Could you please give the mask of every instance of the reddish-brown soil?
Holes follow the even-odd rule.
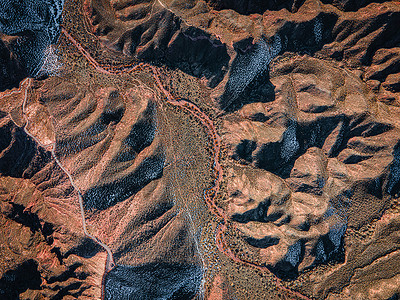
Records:
[[[0,298],[9,299],[382,299],[397,299],[400,294],[399,256],[400,126],[400,3],[396,1],[274,1],[70,0],[65,3],[60,38],[56,43],[54,26],[61,16],[56,3],[48,20],[35,27],[29,23],[32,13],[21,8],[25,23],[16,29],[10,19],[1,20],[0,63],[0,201],[1,240],[0,269]]]

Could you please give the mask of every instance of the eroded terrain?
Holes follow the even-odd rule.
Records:
[[[1,0],[0,27],[0,208],[1,214],[0,297],[7,299],[397,299],[400,294],[399,255],[400,121],[400,3],[396,1],[253,1],[153,0],[149,1],[101,0],[26,1],[14,5]]]

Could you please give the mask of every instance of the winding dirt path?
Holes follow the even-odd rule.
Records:
[[[13,94],[20,93],[24,92],[22,107],[22,112],[25,123],[23,127],[24,132],[37,143],[37,145],[50,152],[52,157],[56,163],[60,168],[67,176],[69,180],[71,185],[78,194],[78,199],[80,210],[82,225],[83,230],[85,235],[91,239],[100,246],[106,251],[107,255],[105,266],[105,270],[102,279],[102,299],[104,294],[104,283],[106,274],[110,271],[115,267],[115,263],[113,257],[112,251],[106,244],[102,242],[96,237],[88,232],[87,227],[84,210],[82,194],[80,190],[76,185],[70,172],[62,165],[60,161],[57,157],[55,151],[55,142],[45,145],[33,134],[28,130],[29,124],[29,119],[27,116],[27,112],[26,107],[28,96],[29,90],[32,84],[33,78],[25,78],[20,84],[19,88],[12,91],[8,93],[0,93],[0,96],[4,97],[9,96]]]
[[[152,66],[148,66],[153,71],[153,76],[160,90],[165,96],[169,104],[180,107],[194,116],[206,127],[213,144],[213,158],[214,162],[213,166],[214,170],[214,182],[213,186],[206,190],[204,190],[204,199],[211,211],[220,222],[217,230],[216,239],[216,244],[219,250],[234,261],[260,270],[267,273],[272,273],[265,267],[263,267],[256,264],[237,257],[229,247],[226,241],[224,233],[228,228],[229,220],[224,210],[215,203],[215,199],[219,191],[222,180],[223,170],[220,161],[221,139],[211,119],[195,105],[192,103],[182,99],[175,99],[163,86],[160,78],[160,74],[156,67]],[[309,299],[309,298],[282,285],[282,281],[275,277],[274,276],[277,287],[284,291],[301,299]]]
[[[77,49],[97,71],[110,75],[128,74],[139,70],[148,71],[152,74],[158,88],[165,97],[167,102],[182,109],[191,114],[201,122],[206,129],[212,141],[214,182],[212,186],[204,191],[204,199],[211,212],[215,216],[219,223],[216,236],[216,244],[219,250],[234,261],[238,263],[253,267],[266,273],[272,274],[267,268],[237,257],[229,247],[224,234],[228,227],[229,222],[228,218],[223,209],[215,203],[216,198],[219,191],[223,176],[223,170],[220,161],[221,139],[212,120],[194,104],[183,99],[177,99],[163,86],[160,72],[156,67],[146,63],[141,63],[118,67],[103,65],[98,62],[62,27],[62,33]],[[78,188],[74,185],[73,180],[68,171],[64,169],[53,153],[53,156],[59,165],[66,173],[70,179],[71,183],[78,192],[85,234],[104,248],[107,252],[107,260],[105,268],[105,273],[103,277],[103,284],[105,276],[115,265],[109,247],[87,232],[81,194]],[[274,276],[274,280],[277,287],[295,298],[302,299],[309,299],[309,298],[284,286],[280,280]],[[104,292],[101,297],[104,299]]]
[[[91,239],[105,250],[107,254],[106,262],[105,267],[105,271],[102,280],[102,294],[104,294],[103,288],[104,286],[105,275],[114,268],[115,265],[112,252],[110,248],[106,244],[102,242],[96,237],[88,232],[87,227],[84,210],[82,194],[80,190],[76,185],[70,172],[62,165],[60,161],[57,157],[55,151],[55,143],[48,145],[44,145],[27,129],[29,125],[29,119],[26,115],[26,104],[28,96],[28,92],[32,82],[33,78],[26,78],[21,84],[21,88],[24,88],[24,93],[25,93],[23,102],[22,107],[23,116],[26,122],[24,128],[25,133],[33,139],[38,145],[47,150],[50,150],[52,156],[54,160],[60,168],[67,176],[72,186],[78,195],[78,201],[79,203],[83,230],[85,235]],[[24,82],[27,81],[27,84]]]

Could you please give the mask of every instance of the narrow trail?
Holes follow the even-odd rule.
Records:
[[[78,198],[80,209],[83,230],[85,235],[87,236],[99,245],[106,251],[107,255],[105,266],[105,271],[102,278],[102,295],[104,295],[104,285],[105,277],[115,266],[113,255],[111,250],[106,244],[102,242],[96,237],[88,232],[87,227],[84,210],[82,194],[79,188],[75,184],[73,179],[69,171],[64,167],[56,156],[55,151],[55,147],[54,145],[51,151],[52,156],[58,165],[68,177],[71,184],[77,193],[78,194]],[[104,298],[104,296],[101,297]]]
[[[215,239],[218,249],[228,257],[238,263],[253,267],[265,273],[272,274],[277,288],[299,299],[311,299],[282,285],[282,281],[273,275],[268,268],[260,266],[254,263],[242,259],[235,255],[229,247],[225,237],[225,233],[228,228],[229,220],[224,210],[215,203],[223,177],[223,170],[220,161],[221,139],[212,120],[194,104],[183,99],[177,99],[163,86],[160,72],[156,67],[146,63],[140,63],[117,67],[103,65],[98,62],[62,27],[62,33],[77,49],[96,70],[104,74],[112,75],[127,74],[137,71],[148,71],[152,74],[158,88],[165,97],[167,102],[184,110],[191,114],[200,121],[207,130],[212,141],[214,182],[212,186],[204,191],[204,199],[211,212],[215,216],[219,223]],[[104,299],[104,280],[106,275],[115,265],[111,251],[109,247],[87,231],[81,192],[75,184],[70,174],[61,164],[55,154],[55,146],[51,150],[53,157],[61,169],[65,172],[78,194],[81,211],[83,229],[86,235],[106,250],[107,254],[107,259],[105,267],[105,272],[103,276],[102,293],[102,299]],[[32,136],[28,131],[28,135]]]
[[[195,117],[206,127],[213,142],[214,170],[214,178],[215,178],[213,186],[204,191],[204,199],[211,211],[220,222],[217,230],[216,239],[216,244],[219,250],[234,261],[257,269],[267,273],[271,273],[268,268],[260,266],[256,264],[237,257],[229,247],[224,234],[228,227],[229,220],[224,210],[215,203],[215,199],[219,191],[220,185],[222,181],[223,171],[220,161],[221,139],[211,119],[194,104],[182,99],[176,99],[166,90],[162,84],[159,71],[153,66],[149,66],[153,73],[153,76],[157,84],[169,103],[175,106],[178,106],[192,114]],[[298,292],[297,292],[283,286],[280,280],[274,276],[275,282],[278,288],[301,299],[310,299]]]
[[[82,194],[80,190],[76,185],[70,172],[65,168],[57,157],[55,151],[55,144],[54,142],[48,145],[43,145],[38,138],[35,137],[28,129],[29,123],[29,119],[27,116],[26,105],[28,97],[28,92],[33,80],[32,78],[27,78],[22,82],[21,82],[19,90],[13,92],[9,94],[19,91],[24,91],[24,98],[23,102],[22,107],[23,118],[25,119],[25,124],[23,128],[24,132],[35,141],[38,145],[46,150],[51,152],[52,157],[61,170],[66,174],[69,180],[71,185],[78,194],[78,200],[79,204],[82,223],[82,227],[85,235],[91,239],[105,250],[107,254],[106,262],[105,267],[105,271],[102,280],[102,288],[103,290],[104,285],[105,275],[114,268],[115,265],[111,249],[104,243],[99,240],[99,239],[88,232],[87,227],[84,210]],[[102,290],[102,295],[105,292]]]

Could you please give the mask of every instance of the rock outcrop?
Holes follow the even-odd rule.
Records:
[[[392,266],[399,265],[400,123],[400,5],[398,1],[308,0],[261,1],[257,0],[140,0],[67,0],[64,7],[65,19],[63,33],[60,38],[62,2],[25,0],[15,3],[0,1],[0,299],[190,299],[203,296],[213,299],[251,299],[308,297],[322,299],[393,299],[400,294],[398,270]],[[234,286],[242,274],[246,282],[259,283],[262,288]]]

